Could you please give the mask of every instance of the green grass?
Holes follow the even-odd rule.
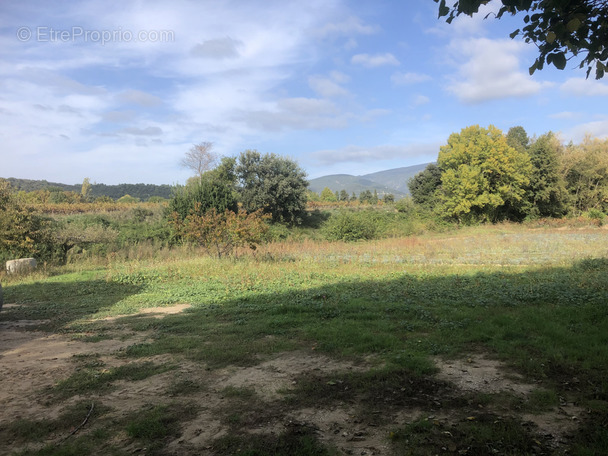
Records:
[[[113,382],[120,380],[139,381],[175,368],[175,366],[165,365],[157,365],[151,362],[135,363],[131,363],[126,365],[108,369],[104,367],[103,363],[97,362],[84,364],[71,376],[55,385],[53,389],[56,397],[61,398],[69,397],[75,395],[113,389]]]
[[[81,369],[57,386],[53,394],[60,397],[104,391],[119,379],[134,381],[171,369],[151,363],[144,358],[165,353],[204,365],[211,370],[229,366],[253,366],[278,353],[296,350],[322,353],[332,357],[371,363],[376,367],[365,373],[303,376],[285,401],[291,407],[341,403],[356,395],[360,414],[372,412],[380,400],[394,410],[400,407],[433,407],[439,396],[445,409],[467,411],[470,404],[451,401],[448,386],[434,379],[434,357],[461,357],[480,352],[497,358],[532,381],[542,382],[526,404],[518,404],[513,398],[489,395],[469,398],[471,403],[505,407],[517,405],[533,413],[557,407],[561,396],[586,408],[591,418],[582,420],[580,433],[573,437],[572,454],[592,454],[608,442],[606,427],[608,411],[608,260],[600,257],[564,262],[565,255],[588,242],[584,235],[569,233],[565,245],[553,231],[543,240],[542,233],[503,233],[496,227],[475,243],[492,247],[489,251],[474,250],[475,238],[466,232],[454,241],[443,240],[411,242],[409,252],[400,244],[380,243],[356,244],[350,254],[338,244],[323,249],[274,256],[272,262],[247,258],[235,261],[194,258],[182,260],[118,263],[105,270],[75,272],[33,280],[24,278],[5,285],[5,302],[20,304],[0,314],[0,321],[41,320],[38,329],[65,333],[90,343],[109,337],[117,327],[129,333],[146,332],[148,341],[130,345],[121,356],[141,361],[110,369],[94,360],[80,359]],[[544,442],[536,443],[530,432],[521,432],[521,423],[486,412],[469,421],[464,415],[456,427],[443,427],[421,421],[394,430],[392,442],[404,454],[425,454],[443,448],[472,448],[477,454],[501,448],[514,455],[548,449]],[[286,454],[297,445],[311,449],[299,454],[333,454],[308,434],[244,438],[237,431],[254,418],[244,410],[259,399],[249,389],[225,389],[224,394],[231,405],[223,418],[235,432],[216,443],[217,454]],[[170,408],[151,408],[128,424],[127,431],[135,439],[165,441],[159,423],[171,415]],[[190,304],[188,311],[159,319],[137,313],[140,308]],[[167,394],[195,394],[205,390],[205,384],[177,379]],[[110,323],[102,318],[122,316]],[[590,242],[599,242],[600,230]]]

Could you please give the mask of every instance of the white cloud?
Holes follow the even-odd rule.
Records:
[[[240,55],[238,49],[242,47],[243,43],[242,41],[233,39],[229,37],[207,40],[202,43],[195,45],[191,51],[192,56],[210,59],[219,59],[217,60],[237,58]]]
[[[118,94],[118,98],[120,101],[145,107],[153,107],[161,105],[163,103],[162,99],[158,97],[142,91],[133,89],[130,89],[125,91]]]
[[[406,85],[418,83],[426,81],[431,79],[430,75],[420,73],[408,72],[402,73],[404,72],[395,72],[391,77],[391,81],[396,85]]]
[[[424,95],[418,94],[420,95],[416,95],[413,100],[413,105],[415,106],[419,106],[427,104],[430,102],[430,98]]]
[[[316,35],[322,38],[333,36],[369,35],[376,33],[378,31],[378,27],[370,25],[366,25],[358,18],[354,16],[351,16],[341,21],[335,22],[330,22],[321,27],[316,30]]]
[[[519,67],[519,56],[525,49],[525,44],[516,41],[506,40],[492,40],[485,38],[464,40],[455,40],[449,45],[449,50],[461,64],[457,62],[457,75],[450,77],[447,90],[463,102],[473,104],[495,99],[515,97],[527,97],[539,93],[544,85],[535,81],[527,74],[521,71]]]
[[[582,97],[587,96],[608,96],[608,85],[599,81],[582,78],[568,78],[560,87],[561,91],[569,95]]]
[[[310,87],[318,94],[324,97],[331,97],[344,96],[349,94],[348,90],[347,90],[332,80],[332,79],[316,75],[308,78],[308,82]]]
[[[382,54],[377,54],[373,55],[367,54],[358,54],[354,55],[351,59],[351,63],[361,65],[366,67],[371,68],[387,65],[399,66],[400,62],[390,53],[384,53]]]
[[[566,140],[571,139],[574,143],[582,142],[586,135],[590,135],[597,138],[604,139],[608,138],[608,119],[604,118],[599,120],[576,125],[569,129],[563,132],[563,135]]]

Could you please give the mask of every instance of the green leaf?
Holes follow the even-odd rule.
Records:
[[[555,41],[556,37],[556,33],[552,31],[551,31],[547,33],[546,42],[550,44],[551,44]]]
[[[552,61],[555,67],[561,70],[565,68],[567,61],[565,54],[562,52],[560,53],[552,54],[547,57],[548,64],[549,63],[549,58],[551,55],[553,56]]]
[[[510,38],[512,39],[516,37],[519,34],[520,30],[521,29],[518,29],[516,30],[510,34]]]
[[[579,29],[582,24],[580,19],[576,18],[570,20],[567,25],[567,28],[569,32],[574,32]]]
[[[529,68],[529,72],[530,76],[532,76],[536,70],[537,68],[537,62],[536,62]]]
[[[438,17],[440,18],[448,15],[450,10],[449,9],[446,5],[446,1],[444,0],[442,0],[439,7],[439,13]]]

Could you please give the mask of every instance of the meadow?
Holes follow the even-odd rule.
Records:
[[[302,233],[282,241],[278,231],[273,241],[233,258],[212,258],[193,248],[160,249],[143,243],[129,255],[104,251],[103,261],[87,256],[62,266],[46,266],[25,277],[1,276],[6,301],[0,316],[1,339],[0,453],[21,455],[146,454],[214,455],[485,454],[604,454],[608,445],[608,230],[595,225],[571,223],[556,226],[504,224],[442,230],[430,234],[411,226],[411,235],[358,242],[331,242]]]

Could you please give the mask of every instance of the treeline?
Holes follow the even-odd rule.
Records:
[[[78,195],[82,194],[82,184],[77,184],[73,185],[49,182],[45,180],[35,180],[8,178],[11,188],[15,192],[34,193],[31,198],[37,197],[39,203],[54,202],[58,203],[74,201],[74,197],[70,193]],[[127,195],[141,201],[147,201],[153,197],[158,197],[166,199],[170,198],[173,186],[169,185],[160,185],[137,183],[139,184],[126,184],[110,185],[94,183],[90,184],[90,189],[87,196],[93,199],[102,198],[117,200]],[[61,197],[61,193],[68,193],[67,195]]]
[[[471,126],[451,135],[446,144],[440,148],[437,164],[431,164],[408,182],[412,200],[418,206],[426,209],[445,219],[465,223],[511,221],[540,218],[588,215],[592,218],[603,218],[608,211],[608,140],[586,137],[582,143],[563,145],[554,133],[549,132],[536,138],[529,138],[524,128],[520,126],[511,128],[507,134],[492,126],[486,128]]]
[[[317,202],[336,203],[334,202],[351,203],[357,202],[361,204],[369,204],[374,205],[380,202],[387,203],[394,203],[396,197],[391,193],[385,193],[379,196],[377,190],[371,191],[370,189],[361,191],[358,196],[353,192],[349,195],[345,189],[333,192],[329,187],[325,187],[320,194],[310,191],[307,194],[308,201]]]

